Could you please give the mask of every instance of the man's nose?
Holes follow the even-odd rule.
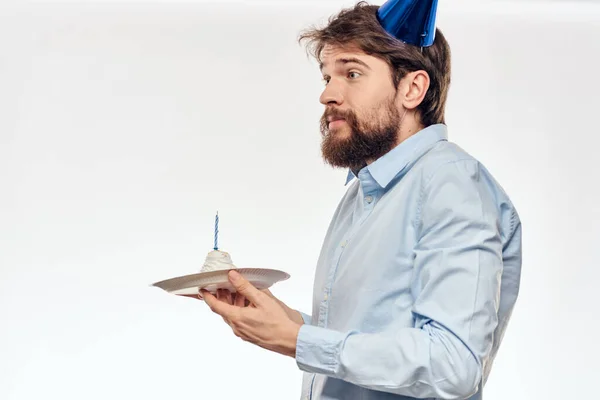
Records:
[[[331,80],[323,92],[320,97],[320,103],[326,106],[331,105],[340,105],[343,103],[344,99],[342,92],[339,87],[335,86]]]

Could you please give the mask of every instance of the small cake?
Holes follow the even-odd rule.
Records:
[[[206,258],[203,266],[200,272],[210,272],[214,271],[223,270],[237,269],[233,263],[230,255],[226,252],[218,250],[214,250],[209,252]]]

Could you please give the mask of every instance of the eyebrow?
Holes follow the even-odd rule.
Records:
[[[344,65],[346,64],[353,63],[358,64],[368,69],[368,71],[372,69],[364,62],[358,59],[358,58],[351,57],[349,58],[341,58],[336,60],[334,64],[340,64]],[[322,71],[324,67],[324,63],[319,63],[320,69]]]

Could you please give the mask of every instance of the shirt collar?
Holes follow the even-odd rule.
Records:
[[[421,130],[403,141],[397,146],[371,164],[365,167],[380,187],[386,188],[393,179],[412,161],[419,157],[432,147],[437,142],[448,139],[447,128],[445,124],[435,124]],[[351,169],[347,175],[346,185],[356,176]]]

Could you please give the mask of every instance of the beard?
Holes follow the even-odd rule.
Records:
[[[394,103],[394,99],[389,99],[380,106],[375,108],[363,118],[359,119],[353,110],[344,111],[327,108],[320,121],[321,134],[323,138],[321,148],[324,161],[334,167],[349,168],[356,172],[366,165],[368,161],[374,161],[387,153],[396,146],[401,120],[400,113]],[[331,116],[345,119],[347,125],[332,130],[328,128],[327,118]],[[344,130],[349,132],[344,136]]]

